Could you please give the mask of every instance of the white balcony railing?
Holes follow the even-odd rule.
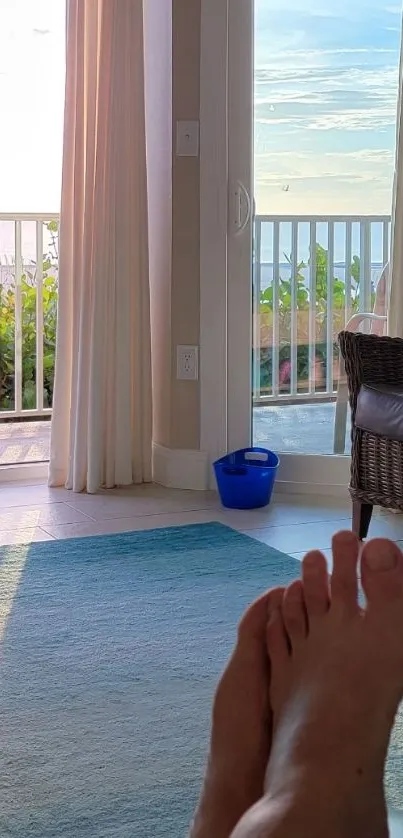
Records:
[[[371,311],[375,286],[384,265],[389,259],[390,235],[390,218],[386,216],[279,217],[258,215],[255,220],[253,282],[253,395],[255,404],[333,398],[337,384],[337,362],[335,344],[338,333],[354,311]],[[51,413],[55,354],[56,310],[58,286],[58,216],[53,215],[0,215],[0,418],[43,417]]]
[[[336,342],[338,333],[356,311],[371,312],[373,304],[376,284],[389,258],[391,219],[387,216],[369,216],[295,217],[257,216],[255,220],[253,280],[253,390],[254,402],[308,401],[334,397],[337,388],[338,362]]]
[[[51,413],[53,389],[58,279],[58,216],[53,214],[28,214],[22,215],[0,214],[0,418],[43,417]]]

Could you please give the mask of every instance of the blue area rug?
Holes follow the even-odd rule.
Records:
[[[2,640],[0,703],[0,836],[18,838],[185,838],[197,798],[207,749],[211,700],[215,684],[234,641],[236,624],[246,605],[264,589],[285,582],[299,574],[299,562],[216,523],[207,525],[4,548],[0,549],[0,611],[12,594],[14,598]],[[400,763],[398,736],[394,760]]]
[[[205,525],[36,544],[0,549],[0,604],[15,589],[15,595],[2,642],[0,705],[0,836],[14,838],[180,838],[185,837],[199,791],[208,740],[211,701],[215,684],[234,641],[237,622],[246,605],[264,589],[291,579],[300,571],[296,561],[217,523]]]

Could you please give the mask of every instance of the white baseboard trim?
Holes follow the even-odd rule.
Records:
[[[331,485],[340,486],[348,486],[350,479],[350,474],[351,464],[350,457],[344,456],[297,454],[289,454],[279,453],[280,464],[278,471],[277,480],[283,482],[314,484],[327,486]]]
[[[288,495],[304,495],[330,497],[340,498],[349,501],[350,497],[347,485],[297,482],[292,482],[277,480],[275,485],[274,498],[279,498]]]
[[[16,464],[0,466],[0,485],[3,483],[10,483],[36,480],[47,481],[49,469],[49,462],[42,462],[40,463],[32,463]]]
[[[153,448],[153,481],[168,488],[204,491],[209,488],[209,477],[208,458],[205,452],[197,450],[170,449],[154,443]]]
[[[275,489],[276,493],[290,493],[343,498],[348,500],[349,496],[348,488],[350,480],[350,458],[324,455],[300,455],[280,454],[280,464]]]

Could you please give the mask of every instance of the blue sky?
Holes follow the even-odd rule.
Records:
[[[255,0],[256,31],[255,46],[256,80],[255,91],[256,113],[256,194],[258,211],[270,213],[389,213],[391,204],[401,18],[401,7],[392,0]],[[61,166],[64,78],[64,0],[0,0],[0,212],[56,211],[59,204]]]
[[[255,0],[255,187],[258,212],[276,214],[381,214],[390,212],[393,174],[401,21],[401,6],[384,0],[296,0]]]

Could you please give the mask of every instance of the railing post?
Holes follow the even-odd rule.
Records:
[[[345,255],[345,324],[346,326],[352,315],[352,301],[351,297],[352,293],[352,279],[351,275],[352,259],[352,222],[347,219],[346,224]]]
[[[382,268],[383,270],[390,260],[390,231],[391,221],[383,221],[383,264]]]
[[[23,402],[23,383],[22,376],[23,372],[22,363],[22,276],[23,269],[22,260],[22,228],[21,221],[16,221],[15,224],[15,360],[14,383],[14,408],[16,415],[20,415],[22,410]]]
[[[333,302],[334,268],[334,221],[328,221],[328,258],[327,293],[327,299],[326,330],[327,336],[326,345],[326,394],[333,394]]]
[[[44,330],[43,307],[43,221],[36,221],[36,270],[35,274],[36,282],[36,408],[39,414],[43,411],[44,377],[43,356],[43,344]]]
[[[291,257],[292,261],[291,282],[291,332],[290,336],[291,348],[290,346],[291,360],[290,391],[290,395],[296,395],[298,391],[298,304],[297,285],[298,263],[298,221],[292,221],[292,248]]]
[[[316,369],[316,281],[317,261],[316,257],[317,237],[317,229],[315,221],[310,221],[310,248],[309,271],[309,393],[314,395],[316,388],[316,377],[315,373]]]
[[[276,398],[279,394],[279,356],[280,340],[279,317],[279,295],[280,273],[280,223],[278,219],[273,222],[273,315],[272,338],[272,396]]]
[[[253,298],[254,302],[253,321],[253,396],[254,400],[259,399],[261,394],[261,377],[260,373],[261,365],[261,353],[260,322],[261,318],[260,311],[261,281],[261,221],[255,217],[254,222],[254,253],[253,276]]]
[[[371,222],[366,219],[360,221],[360,312],[371,312],[371,235]]]

